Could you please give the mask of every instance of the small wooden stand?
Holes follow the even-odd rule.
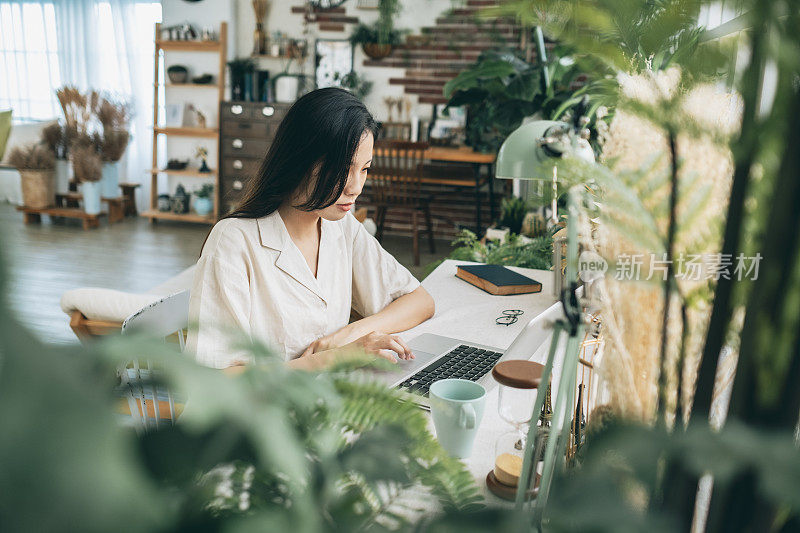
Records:
[[[135,195],[136,189],[141,185],[138,183],[130,183],[127,182],[123,183],[119,183],[119,186],[122,190],[122,197],[125,199],[124,216],[137,216],[138,214]]]
[[[81,208],[59,207],[31,208],[23,206],[18,206],[17,210],[24,213],[24,224],[41,223],[41,215],[44,214],[54,217],[74,218],[82,220],[83,229],[86,230],[99,227],[99,218],[106,215],[104,211],[93,215],[88,214]]]
[[[100,199],[107,204],[108,209],[109,225],[121,221],[125,218],[126,201],[125,197],[108,198],[104,197]],[[69,193],[60,193],[56,194],[56,205],[60,207],[78,208],[83,198],[81,194],[71,192]]]

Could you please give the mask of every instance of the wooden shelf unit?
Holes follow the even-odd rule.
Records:
[[[175,51],[217,52],[224,51],[226,45],[225,30],[220,30],[219,40],[215,41],[199,41],[195,40],[185,41],[178,41],[162,40],[157,37],[161,34],[156,32],[156,47],[162,50]],[[157,23],[157,28],[160,28],[160,23]],[[227,25],[223,21],[222,26]]]
[[[217,41],[178,41],[160,40],[161,26],[158,22],[155,29],[156,39],[155,43],[154,88],[153,137],[152,146],[153,153],[151,175],[150,209],[140,214],[154,222],[158,220],[172,220],[208,224],[214,224],[219,217],[220,191],[219,175],[217,171],[202,173],[194,169],[172,170],[158,168],[158,135],[182,137],[190,137],[218,139],[220,135],[219,125],[215,128],[177,127],[159,126],[159,114],[160,64],[161,52],[174,51],[212,53],[217,55],[219,68],[216,84],[197,84],[191,83],[175,84],[167,82],[163,84],[165,90],[172,88],[214,88],[218,91],[217,109],[224,98],[227,51],[227,23],[221,22]],[[193,213],[179,214],[158,211],[156,208],[158,195],[158,175],[174,175],[187,177],[210,178],[214,180],[213,211],[211,215],[204,216]],[[220,167],[221,154],[218,152],[216,164],[216,168]],[[221,123],[218,116],[217,124]]]
[[[200,215],[193,213],[179,214],[171,212],[164,212],[152,209],[140,214],[146,218],[150,218],[151,220],[158,219],[208,224],[214,224],[216,220],[216,216],[208,215],[209,216]]]
[[[196,169],[184,169],[180,170],[174,169],[163,169],[153,168],[150,173],[174,175],[187,177],[208,178],[216,178],[217,173],[214,169],[209,172],[201,172]]]
[[[177,136],[204,137],[216,138],[219,134],[219,130],[215,128],[178,127],[155,127],[153,131],[157,134],[163,134]]]
[[[210,84],[193,83],[189,82],[185,83],[174,83],[170,82],[164,84],[165,87],[170,88],[199,88],[212,89],[219,90],[220,85],[215,83],[214,84],[208,83]]]

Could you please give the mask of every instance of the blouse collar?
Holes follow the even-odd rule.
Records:
[[[331,269],[338,253],[338,240],[343,238],[341,223],[321,219],[321,235],[318,256],[317,277],[314,277],[298,247],[293,242],[279,213],[276,211],[271,214],[257,220],[260,239],[262,246],[278,251],[275,265],[322,299],[327,302],[327,295],[324,289],[332,279],[333,273]]]

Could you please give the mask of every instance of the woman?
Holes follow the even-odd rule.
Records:
[[[364,185],[371,162],[376,123],[364,105],[348,92],[334,87],[313,91],[298,100],[283,119],[266,157],[238,208],[212,228],[198,262],[190,297],[190,319],[198,328],[190,334],[188,347],[202,363],[219,369],[246,362],[246,358],[231,348],[231,332],[238,330],[255,340],[262,340],[282,354],[292,367],[311,369],[327,366],[356,347],[396,362],[396,358],[414,358],[404,341],[390,334],[408,329],[434,315],[434,300],[411,274],[380,246],[350,212]],[[352,308],[365,318],[348,324]]]

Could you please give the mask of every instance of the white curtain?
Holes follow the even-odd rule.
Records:
[[[8,96],[0,95],[0,108],[8,103],[24,109],[27,91],[33,90],[51,99],[47,108],[40,106],[35,113],[29,113],[27,118],[49,118],[41,114],[55,104],[55,115],[59,114],[53,91],[63,84],[75,85],[83,90],[90,88],[109,92],[130,102],[133,106],[132,141],[123,160],[122,181],[140,182],[148,189],[148,180],[144,180],[146,170],[151,167],[152,143],[151,130],[153,97],[154,25],[162,19],[160,2],[149,0],[0,0],[0,30],[4,35],[0,39],[0,76],[6,73],[7,86],[14,84],[13,90],[0,82],[0,92],[8,89]],[[25,65],[34,57],[29,54],[43,47],[39,33],[44,33],[44,51],[34,58],[45,62],[32,68]],[[149,191],[145,189],[138,200],[149,197]],[[18,35],[8,38],[9,29]],[[34,34],[28,38],[26,31]]]

